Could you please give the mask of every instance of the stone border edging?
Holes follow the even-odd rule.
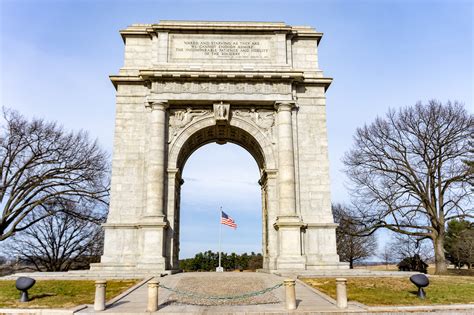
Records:
[[[1,309],[0,307],[0,314],[3,315],[23,315],[27,314],[42,315],[72,315],[73,311],[72,310],[64,309],[46,309],[48,308],[42,309],[23,309],[19,308],[11,309]]]
[[[149,281],[155,277],[153,276],[145,278],[144,279],[130,288],[123,292],[117,296],[106,302],[106,308],[109,307],[115,303],[131,293],[142,286]]]
[[[470,309],[474,310],[474,304],[443,304],[439,305],[427,305],[405,306],[376,306],[368,307],[367,311],[388,312],[393,312],[410,311],[408,312],[423,311],[446,310],[470,310]]]
[[[76,306],[69,309],[71,310],[73,314],[87,308],[87,305],[86,304],[83,304]]]
[[[298,278],[297,277],[296,281],[319,296],[335,306],[337,305],[337,301],[328,295],[314,288]],[[348,301],[348,305],[356,306],[357,307],[361,308],[361,310],[340,309],[341,312],[351,312],[349,313],[356,312],[362,312],[368,310],[369,308],[368,306],[356,301]]]
[[[303,281],[298,278],[300,277],[296,278],[297,283],[301,284],[302,285],[313,292],[317,294],[330,303],[334,305],[336,305],[337,304],[336,300],[331,297],[328,295],[318,290],[307,284]]]

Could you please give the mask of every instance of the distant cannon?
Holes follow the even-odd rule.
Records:
[[[20,302],[28,302],[29,300],[27,289],[28,291],[35,284],[36,280],[28,277],[19,277],[16,281],[16,287],[21,293],[20,298]]]
[[[426,294],[423,288],[428,286],[429,284],[429,280],[427,276],[423,274],[415,274],[410,277],[410,281],[418,287],[418,291],[417,295],[420,299],[424,299],[426,296]]]

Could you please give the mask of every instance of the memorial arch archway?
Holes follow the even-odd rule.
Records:
[[[239,115],[247,115],[251,111],[244,109],[238,109],[236,115],[230,114],[229,120],[218,124],[215,118],[208,115],[191,123],[179,133],[171,143],[169,148],[168,175],[168,195],[167,216],[170,223],[170,227],[167,232],[167,257],[170,257],[168,269],[178,269],[179,248],[180,210],[181,185],[183,182],[181,176],[187,160],[195,150],[209,143],[215,142],[219,144],[232,143],[239,145],[250,153],[257,163],[260,174],[259,183],[261,187],[262,199],[262,254],[264,258],[264,267],[268,268],[272,259],[277,254],[272,251],[277,235],[270,229],[269,214],[275,213],[275,202],[269,203],[269,186],[273,188],[276,186],[274,173],[276,168],[274,152],[269,135]],[[272,127],[274,123],[273,110],[266,110],[268,128]],[[182,109],[171,113],[171,122],[176,113],[182,113]],[[270,188],[270,199],[276,198]],[[200,108],[197,112],[204,111]]]
[[[101,262],[91,267],[96,270],[118,272],[132,270],[137,273],[176,271],[179,246],[179,188],[183,165],[193,151],[208,142],[234,142],[248,150],[259,164],[264,204],[265,268],[269,270],[292,270],[348,268],[348,264],[340,264],[336,250],[335,227],[331,211],[325,93],[332,80],[325,77],[318,64],[318,48],[322,34],[307,26],[292,27],[281,22],[222,22],[162,21],[156,24],[136,24],[120,32],[125,44],[124,66],[111,79],[116,89],[116,112],[109,215],[104,225],[105,245]]]

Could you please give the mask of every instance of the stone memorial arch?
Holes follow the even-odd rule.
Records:
[[[331,82],[318,67],[317,49],[322,34],[307,26],[292,27],[280,22],[223,22],[161,21],[157,24],[135,24],[120,32],[125,44],[125,62],[118,75],[110,76],[116,90],[116,115],[110,208],[105,230],[105,247],[101,262],[91,268],[97,270],[163,272],[177,270],[179,253],[181,174],[186,161],[195,150],[208,143],[235,143],[249,151],[260,168],[262,199],[262,250],[265,270],[293,270],[346,268],[346,264],[340,264],[336,251],[335,228],[331,212],[325,105],[325,92]]]

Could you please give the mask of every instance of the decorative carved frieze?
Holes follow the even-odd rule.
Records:
[[[248,109],[241,109],[235,110],[231,113],[235,116],[251,122],[257,126],[261,130],[274,142],[273,135],[273,128],[275,124],[275,111],[269,110],[255,110],[255,108]]]
[[[230,105],[220,102],[222,103],[214,104],[213,109],[193,109],[190,107],[183,109],[174,110],[170,111],[169,120],[169,137],[168,142],[170,143],[189,125],[194,122],[211,117],[215,119],[217,124],[224,122],[224,123],[233,117],[239,118],[248,122],[254,125],[258,128],[273,142],[275,142],[274,136],[275,118],[275,111],[267,109],[243,108],[232,110],[230,109]]]
[[[184,128],[188,125],[193,121],[199,120],[201,118],[211,115],[211,110],[203,109],[204,110],[191,109],[191,107],[181,110],[177,110],[170,112],[169,121],[169,142],[172,142],[175,136],[179,134],[180,130]]]
[[[291,84],[283,82],[239,82],[205,81],[161,81],[153,83],[153,93],[174,93],[211,94],[220,94],[224,93],[233,94],[292,94]]]

